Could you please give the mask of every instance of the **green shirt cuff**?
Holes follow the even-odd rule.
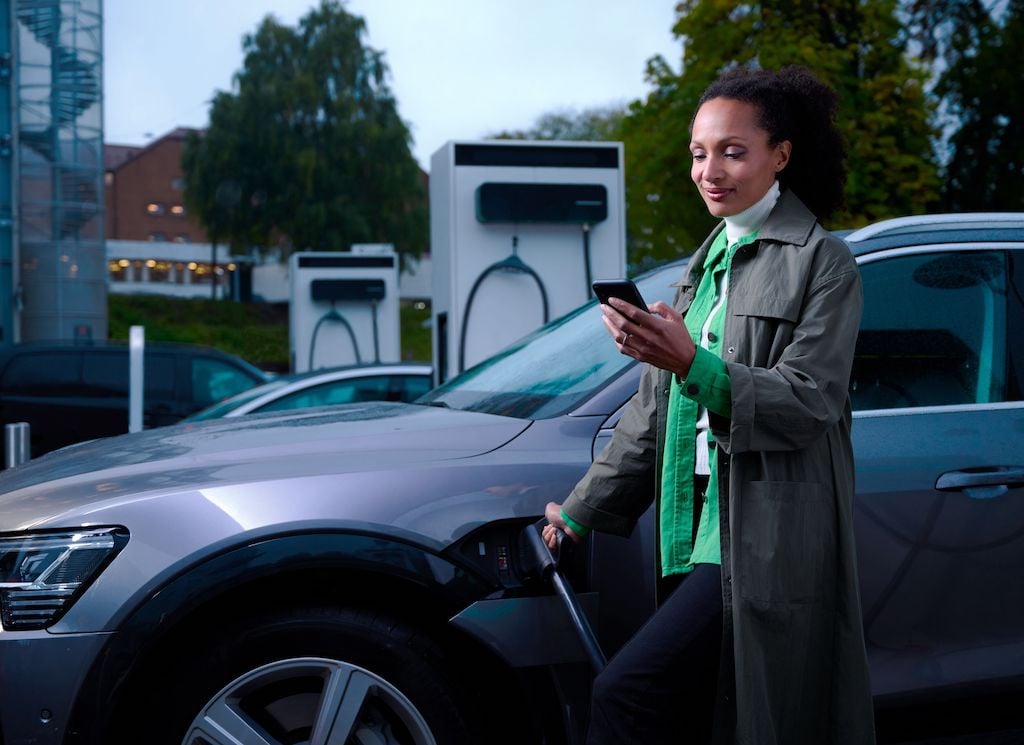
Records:
[[[588,533],[590,529],[580,524],[571,518],[562,509],[561,516],[567,525],[577,536],[584,537]]]
[[[708,350],[698,346],[695,356],[685,380],[679,380],[682,394],[716,414],[726,417],[731,416],[731,385],[725,361]]]

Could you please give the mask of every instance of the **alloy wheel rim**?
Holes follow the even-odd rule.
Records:
[[[276,661],[247,672],[229,683],[207,702],[189,727],[182,745],[437,745],[427,723],[409,699],[393,685],[373,672],[346,662],[323,658],[305,657]]]

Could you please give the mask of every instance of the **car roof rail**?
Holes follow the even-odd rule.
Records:
[[[845,241],[859,241],[895,233],[902,233],[933,228],[946,228],[965,227],[976,224],[980,227],[997,228],[1024,228],[1024,212],[966,212],[955,213],[930,214],[887,219],[856,230],[844,236]]]

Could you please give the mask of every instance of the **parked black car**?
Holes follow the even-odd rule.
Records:
[[[34,457],[76,442],[128,432],[129,356],[127,343],[96,342],[85,345],[68,342],[32,342],[0,348],[0,423],[26,422],[30,424],[31,453]],[[143,426],[147,428],[172,424],[224,398],[269,380],[267,375],[241,358],[204,346],[151,342],[145,344]]]
[[[190,423],[78,445],[0,473],[0,741],[41,745],[320,743],[408,745],[570,745],[581,741],[591,669],[560,602],[526,570],[519,538],[549,502],[563,499],[609,437],[641,371],[610,342],[592,304],[554,322],[411,404],[381,402]],[[866,307],[851,386],[857,471],[855,522],[866,635],[881,743],[919,741],[969,728],[1021,729],[1002,742],[1021,742],[1024,659],[1024,215],[958,215],[889,221],[847,236],[863,272]],[[654,608],[656,535],[650,511],[628,539],[594,533],[577,553],[568,577],[593,615],[605,652],[612,654]],[[670,299],[683,267],[678,262],[637,280],[645,299]]]

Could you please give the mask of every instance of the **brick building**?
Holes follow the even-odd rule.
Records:
[[[178,128],[143,147],[106,144],[104,154],[106,210],[106,238],[120,240],[190,243],[207,243],[207,236],[199,222],[190,216],[184,204],[184,183],[180,160],[185,141],[192,129]]]
[[[178,128],[144,146],[105,144],[104,154],[106,214],[105,219],[109,291],[119,293],[157,293],[178,296],[211,297],[213,278],[218,286],[215,295],[221,296],[229,290],[237,266],[230,257],[226,246],[217,246],[215,257],[205,231],[199,222],[189,214],[184,202],[184,180],[181,164],[182,149],[191,129]]]

